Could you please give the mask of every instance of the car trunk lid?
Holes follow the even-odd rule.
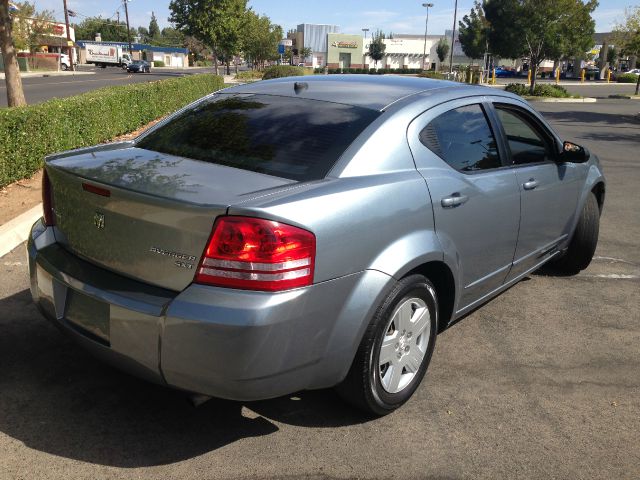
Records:
[[[262,174],[168,155],[136,148],[123,148],[114,150],[94,150],[65,157],[56,157],[47,161],[47,169],[52,191],[56,225],[56,238],[66,249],[83,258],[112,271],[158,286],[178,291],[182,290],[192,282],[196,268],[211,232],[215,218],[226,213],[228,206],[252,197],[295,182]]]

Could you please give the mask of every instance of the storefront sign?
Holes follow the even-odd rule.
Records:
[[[357,42],[353,41],[354,42],[340,41],[334,41],[331,45],[332,47],[343,48],[357,48]]]

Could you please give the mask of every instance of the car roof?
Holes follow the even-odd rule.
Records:
[[[219,93],[232,94],[261,94],[285,96],[340,103],[382,111],[388,108],[392,104],[408,97],[421,93],[431,93],[450,97],[452,93],[458,93],[462,96],[470,96],[469,90],[478,95],[490,95],[496,92],[489,88],[455,82],[417,77],[409,77],[390,75],[377,75],[357,74],[333,75],[314,75],[282,78],[255,82],[224,89]]]

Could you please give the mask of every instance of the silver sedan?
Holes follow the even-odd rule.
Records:
[[[522,98],[498,90],[430,79],[345,75],[277,79],[230,88],[208,96],[180,111],[132,141],[67,152],[46,158],[43,218],[34,225],[28,245],[32,297],[45,315],[98,356],[146,379],[190,392],[239,400],[266,399],[300,390],[335,387],[346,400],[376,415],[387,414],[407,401],[419,386],[430,362],[438,332],[544,265],[558,273],[573,274],[587,267],[594,253],[605,192],[604,177],[597,158],[578,145],[563,141]]]

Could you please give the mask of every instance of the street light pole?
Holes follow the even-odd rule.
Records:
[[[450,62],[449,70],[449,74],[453,73],[452,72],[452,68],[453,54],[455,43],[455,33],[456,29],[457,11],[457,0],[455,0],[453,28],[451,40]]]
[[[435,5],[432,3],[423,3],[422,6],[427,8],[427,12],[426,16],[425,27],[424,46],[423,53],[422,66],[422,70],[425,70],[426,53],[427,35],[428,24],[429,14],[429,8],[433,7]]]
[[[74,62],[74,55],[73,48],[71,41],[69,18],[67,4],[67,0],[63,0],[64,11],[65,19],[65,27],[66,31],[67,43],[69,59],[69,67],[71,71],[75,71]]]
[[[127,3],[131,0],[123,0],[123,3],[125,8],[125,12],[127,31],[128,44],[129,48],[129,53],[131,57],[131,61],[132,59],[132,48],[130,31],[129,20]]]

